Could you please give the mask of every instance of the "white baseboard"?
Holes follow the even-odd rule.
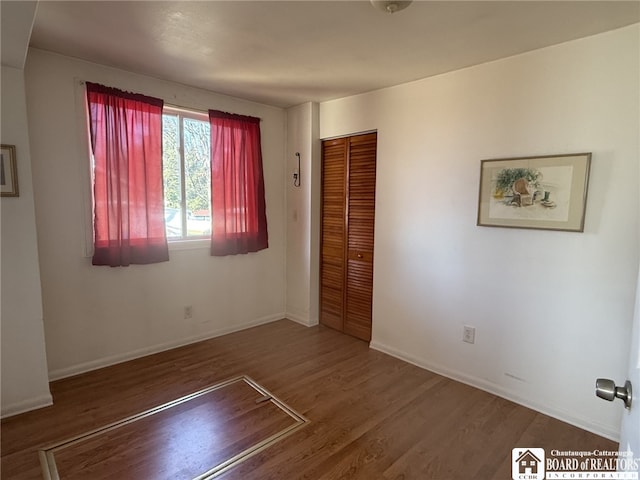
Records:
[[[63,368],[50,371],[49,376],[50,381],[58,380],[127,361],[168,350],[224,335],[256,326],[284,319],[285,313],[278,313],[253,320],[229,327],[213,330],[202,334],[143,348],[133,351],[107,357]]]
[[[567,411],[526,399],[513,391],[483,379],[471,376],[461,372],[439,365],[418,358],[374,340],[370,344],[370,348],[387,354],[427,370],[493,394],[567,423],[619,443],[619,431],[613,429],[609,426],[586,418],[579,417]]]
[[[53,405],[53,400],[51,394],[47,394],[41,396],[7,405],[2,405],[0,417],[5,418],[27,412],[33,410]]]
[[[285,315],[286,318],[302,325],[309,327],[314,326],[318,324],[317,320],[314,321],[306,316],[295,314],[296,313],[287,312]]]

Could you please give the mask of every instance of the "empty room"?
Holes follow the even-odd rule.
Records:
[[[2,51],[0,188],[1,346],[1,478],[9,480],[402,479],[453,480],[638,479],[640,470],[640,288],[640,1],[8,1],[0,1]]]

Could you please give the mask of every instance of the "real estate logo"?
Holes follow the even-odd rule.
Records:
[[[544,480],[545,476],[545,450],[542,448],[514,448],[512,451],[512,480]]]

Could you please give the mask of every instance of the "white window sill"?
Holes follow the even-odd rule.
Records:
[[[169,251],[193,250],[206,249],[210,248],[211,240],[208,238],[201,238],[203,239],[181,240],[169,241],[168,244]]]

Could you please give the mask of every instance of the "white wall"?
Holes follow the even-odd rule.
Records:
[[[36,234],[36,227],[24,81],[23,70],[3,66],[1,70],[1,144],[15,145],[20,197],[5,197],[0,200],[1,248],[0,260],[1,284],[1,409],[2,417],[51,404],[52,400],[49,390],[44,336],[42,303]]]
[[[287,296],[286,307],[287,318],[294,320],[305,325],[313,325],[318,323],[319,246],[318,221],[319,210],[320,184],[319,104],[307,103],[287,110],[287,164],[286,181],[287,203],[287,242],[286,263],[287,281],[286,292]],[[299,188],[293,185],[293,172],[297,170],[298,162],[296,152],[300,153],[301,180]]]
[[[181,344],[282,318],[285,310],[285,256],[284,179],[285,112],[281,109],[241,100],[37,50],[30,49],[25,70],[33,167],[47,352],[51,378],[57,378]],[[218,258],[209,256],[208,247],[186,250],[170,250],[170,261],[160,264],[114,268],[91,266],[91,259],[84,256],[88,153],[84,147],[82,105],[77,105],[79,80],[91,81],[164,99],[169,104],[204,110],[211,108],[260,117],[266,194],[269,248],[254,254]],[[183,320],[184,305],[193,305],[193,320]]]
[[[417,82],[320,104],[320,134],[322,138],[378,129],[378,154],[372,346],[438,372],[478,386],[606,436],[617,439],[621,410],[593,396],[596,377],[625,378],[638,261],[639,67],[639,29],[638,25]],[[592,151],[593,155],[584,233],[476,227],[480,159]],[[477,327],[475,345],[461,342],[464,324]]]

